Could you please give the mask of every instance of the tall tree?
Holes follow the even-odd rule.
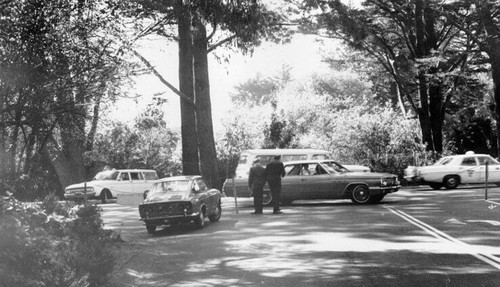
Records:
[[[3,137],[1,153],[7,158],[8,164],[0,176],[5,179],[11,175],[14,182],[22,174],[31,181],[32,187],[45,187],[50,190],[60,191],[70,183],[81,181],[85,174],[83,155],[87,145],[86,130],[92,138],[94,132],[92,128],[88,129],[88,121],[92,116],[98,117],[98,109],[93,112],[91,106],[97,107],[102,97],[111,92],[118,79],[119,61],[114,49],[110,46],[111,38],[120,30],[119,23],[110,11],[116,11],[117,5],[111,1],[94,0],[90,1],[53,1],[30,0],[0,2],[0,81],[1,109],[2,118],[7,120],[1,125]],[[50,184],[46,174],[58,174],[59,184]]]
[[[495,107],[495,114],[497,138],[497,154],[500,155],[500,48],[500,2],[493,0],[455,0],[448,3],[446,7],[446,15],[447,19],[468,36],[470,40],[474,43],[475,53],[471,55],[478,58],[480,63],[489,63],[488,69],[491,73],[493,84]],[[487,59],[483,59],[483,54],[487,54]]]
[[[442,129],[446,110],[457,84],[464,80],[464,75],[455,72],[460,71],[467,59],[467,51],[462,44],[464,40],[453,25],[443,19],[439,13],[440,9],[443,5],[442,1],[427,0],[395,1],[367,0],[363,2],[364,8],[360,9],[348,7],[339,0],[317,1],[324,12],[318,18],[320,27],[312,26],[316,30],[321,27],[326,28],[328,36],[339,38],[345,41],[353,47],[363,51],[378,61],[392,77],[398,88],[396,95],[402,96],[407,105],[419,119],[423,140],[429,150],[441,152],[443,148]]]
[[[178,27],[178,37],[180,53],[180,72],[179,76],[182,93],[194,100],[194,108],[182,100],[181,105],[181,111],[183,151],[183,166],[190,167],[183,172],[190,173],[197,171],[194,162],[199,156],[201,172],[212,185],[220,187],[222,180],[218,174],[216,153],[211,114],[210,89],[208,67],[208,54],[219,47],[235,47],[244,52],[250,51],[254,46],[259,44],[262,38],[272,38],[284,29],[277,23],[282,20],[281,16],[268,10],[257,1],[250,0],[238,1],[185,1],[177,0],[164,2],[158,1],[138,1],[151,10],[163,13],[167,15],[161,20],[169,19],[174,21]],[[196,153],[192,143],[198,143]],[[156,23],[151,26],[157,27],[162,26],[165,22],[161,25]],[[169,15],[176,15],[177,19],[172,19]],[[156,31],[165,34],[162,29]]]

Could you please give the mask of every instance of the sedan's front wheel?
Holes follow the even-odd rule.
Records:
[[[263,196],[263,205],[266,206],[267,206],[271,204],[273,199],[272,193],[268,190],[269,191],[264,191]]]
[[[369,188],[365,185],[358,185],[353,188],[353,189],[351,193],[351,201],[356,204],[365,204],[369,202],[370,202],[371,194],[370,196]]]

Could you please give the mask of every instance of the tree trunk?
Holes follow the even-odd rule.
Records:
[[[200,156],[201,170],[202,174],[212,187],[221,189],[222,185],[219,177],[217,160],[213,130],[211,109],[210,92],[208,66],[208,45],[206,35],[206,30],[204,24],[197,18],[192,22],[194,23],[193,44],[195,87],[196,114],[198,137],[198,145]]]
[[[177,7],[178,28],[179,40],[179,90],[194,101],[194,86],[193,63],[193,46],[191,26],[191,14],[188,6],[183,4],[181,0],[177,0]],[[195,106],[181,97],[180,99],[181,117],[182,156],[183,174],[186,175],[200,174],[197,138],[198,138],[196,124]]]

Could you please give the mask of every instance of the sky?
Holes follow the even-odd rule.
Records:
[[[213,122],[215,130],[221,126],[221,121],[228,110],[236,108],[231,105],[230,96],[235,86],[249,79],[253,78],[259,73],[264,76],[272,76],[278,74],[284,65],[291,67],[293,78],[298,79],[305,77],[313,73],[327,70],[327,65],[321,61],[321,45],[315,41],[315,37],[311,35],[296,34],[290,43],[286,44],[265,43],[255,49],[252,55],[231,54],[230,63],[219,63],[213,56],[209,57],[209,69]],[[113,119],[126,122],[132,122],[136,115],[152,101],[153,95],[160,93],[169,101],[165,106],[166,119],[172,129],[180,126],[180,116],[179,97],[171,91],[153,75],[138,77],[131,93],[137,97],[133,99],[119,99],[115,110],[109,115]],[[166,80],[178,88],[178,68],[177,45],[166,45],[156,39],[142,43],[141,54],[151,62]]]

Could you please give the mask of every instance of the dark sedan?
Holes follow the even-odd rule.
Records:
[[[208,217],[210,221],[217,222],[221,216],[221,194],[219,190],[209,188],[204,179],[200,176],[179,176],[175,177],[164,178],[155,183],[146,195],[143,203],[139,205],[140,220],[145,223],[147,231],[151,234],[155,232],[157,226],[168,225],[185,222],[193,221],[200,228],[204,228],[205,217]]]
[[[305,199],[349,199],[356,204],[379,203],[387,194],[398,191],[400,187],[400,183],[396,175],[384,173],[351,172],[341,165],[333,161],[327,160],[322,161],[314,160],[307,161],[297,161],[285,163],[286,176],[282,180],[282,185],[281,200],[284,205],[289,204],[294,200]]]

